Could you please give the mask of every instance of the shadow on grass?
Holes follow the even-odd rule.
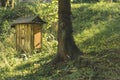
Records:
[[[104,9],[99,7],[103,7],[101,6],[104,5],[99,3],[98,5],[96,4],[91,4],[93,5],[89,4],[79,4],[76,6],[77,5],[73,5],[72,11],[73,15],[73,21],[74,33],[75,35],[78,34],[82,33],[85,29],[90,29],[93,25],[97,25],[102,22],[106,21],[110,21],[112,19],[114,20],[118,15],[119,17],[120,12],[117,10],[116,11],[111,9],[119,9],[118,7],[113,7],[115,6],[111,4],[111,6],[108,4],[103,4],[107,6],[104,7]],[[110,7],[112,8],[108,8],[108,6]],[[116,5],[118,5],[117,3]]]
[[[110,49],[112,50],[108,49],[110,50],[104,50],[98,53],[91,53],[83,56],[78,59],[80,60],[78,60],[79,62],[76,62],[77,67],[81,69],[89,69],[91,72],[91,80],[119,80],[120,78],[119,74],[120,75],[119,71],[120,73],[120,62],[119,64],[120,58],[120,49]]]
[[[111,8],[105,7],[104,9],[100,8],[100,9],[98,8],[102,6],[100,5],[92,4],[94,5],[89,4],[85,4],[83,5],[79,5],[76,9],[76,6],[72,6],[75,7],[72,11],[73,11],[73,20],[74,32],[75,30],[74,34],[76,43],[82,51],[86,53],[93,52],[97,52],[95,51],[100,52],[101,50],[110,49],[120,49],[120,22],[119,24],[120,20],[120,14],[119,16],[120,12],[116,10],[113,10],[112,12],[112,8],[114,8],[114,5],[110,4],[112,5],[106,4],[106,6],[111,6]],[[120,8],[116,7],[116,9],[120,9]]]
[[[54,58],[53,57],[53,55],[48,55],[48,56],[40,58],[39,60],[35,60],[30,62],[30,61],[23,62],[23,64],[16,66],[14,70],[13,69],[13,73],[16,73],[16,75],[11,75],[13,76],[10,75],[4,79],[7,80],[46,80],[48,76],[52,75],[53,70],[53,66],[52,68],[51,64],[49,64],[50,59]]]
[[[109,50],[114,49],[120,49],[120,22],[119,24],[120,20],[120,19],[114,19],[109,22],[103,25],[103,27],[104,29],[99,31],[99,32],[95,34],[91,37],[82,42],[81,45],[84,45],[80,47],[83,47],[90,50],[91,51],[96,51],[100,52],[102,50],[106,50],[111,49]],[[86,45],[85,47],[83,46]]]

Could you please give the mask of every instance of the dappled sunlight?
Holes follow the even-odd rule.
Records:
[[[9,66],[8,69],[8,71],[4,73],[3,72],[4,78],[6,74],[8,76],[4,79],[20,79],[18,80],[22,79],[26,79],[35,78],[37,75],[38,77],[39,71],[44,72],[45,68],[44,69],[44,65],[50,61],[52,59],[53,55],[52,53],[51,55],[46,53],[45,54],[41,53],[37,53],[39,54],[34,54],[30,57],[29,58],[27,61],[20,60],[22,59],[20,57],[19,60],[14,59],[16,60],[14,60],[15,63],[11,66],[12,68],[11,70]],[[32,73],[32,77],[31,75]],[[5,70],[5,67],[4,68]]]
[[[79,47],[83,47],[84,50],[87,49],[89,53],[89,49],[91,51],[98,51],[106,49],[109,49],[120,48],[120,43],[119,43],[120,41],[119,36],[120,38],[120,34],[118,30],[119,30],[119,27],[115,26],[113,28],[113,26],[112,22],[108,23],[105,24],[105,22],[103,25],[99,25],[99,24],[95,26],[93,26],[89,29],[84,29],[86,30],[82,31],[82,33],[75,35],[75,39],[78,44]]]
[[[119,13],[119,9],[117,8],[113,8],[115,7],[119,7],[119,3],[112,3],[100,2],[102,3],[93,4],[93,5],[89,7],[89,9],[93,9],[95,11],[99,10],[100,12],[100,10],[103,11],[113,11],[111,12],[115,11],[118,11]],[[103,9],[103,7],[104,7],[104,8]],[[113,13],[113,15],[114,15],[114,14]]]
[[[98,52],[102,50],[109,49],[116,49],[120,48],[120,40],[119,36],[120,34],[119,29],[120,31],[120,25],[119,21],[120,21],[118,13],[119,13],[119,7],[115,7],[115,6],[119,6],[119,3],[108,4],[108,3],[99,3],[95,4],[91,4],[93,5],[88,4],[84,5],[85,4],[81,4],[81,6],[77,5],[72,7],[76,7],[71,10],[76,13],[73,13],[73,22],[74,32],[74,36],[76,43],[79,47],[84,53],[94,52]],[[106,6],[103,9],[102,5]]]
[[[89,28],[84,30],[83,32],[82,30],[82,33],[75,35],[75,38],[76,42],[80,42],[78,43],[80,44],[89,39],[93,37],[97,34],[98,34],[106,29],[105,27],[102,27],[102,25],[97,24],[99,25],[93,25],[89,30]]]

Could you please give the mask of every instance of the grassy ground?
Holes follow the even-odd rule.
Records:
[[[43,40],[43,49],[41,53],[29,55],[29,57],[27,61],[23,61],[22,58],[20,58],[18,53],[14,50],[14,46],[11,46],[11,39],[8,39],[2,43],[0,43],[0,80],[120,80],[120,51],[120,7],[118,3],[114,3],[110,4],[106,3],[96,3],[94,4],[72,4],[73,19],[74,35],[74,36],[76,43],[80,49],[84,52],[84,55],[79,57],[79,58],[74,61],[70,61],[66,63],[61,63],[56,66],[50,65],[48,63],[53,57],[55,55],[57,42],[55,41],[56,40],[47,42],[45,38]]]

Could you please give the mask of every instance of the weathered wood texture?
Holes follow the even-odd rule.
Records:
[[[23,51],[21,50],[26,51],[30,51],[31,47],[30,43],[31,41],[30,42],[31,38],[31,34],[30,36],[31,30],[31,25],[27,24],[20,24],[16,25],[16,49],[19,51]]]
[[[16,49],[19,51],[30,52],[34,50],[35,49],[41,48],[42,38],[41,28],[39,24],[17,24],[16,27]]]
[[[34,48],[37,48],[35,49],[40,48],[41,48],[42,44],[41,46],[42,40],[42,34],[41,29],[42,31],[41,26],[40,28],[38,24],[35,24],[33,30],[34,28],[33,32],[34,30]]]

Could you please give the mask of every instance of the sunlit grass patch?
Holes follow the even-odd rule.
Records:
[[[96,4],[77,4],[73,4],[73,10],[72,8],[73,14],[73,22],[74,32],[74,36],[76,43],[83,52],[88,53],[92,51],[92,52],[98,52],[105,49],[109,49],[120,48],[120,43],[119,45],[120,40],[119,36],[120,34],[119,29],[120,31],[120,26],[119,20],[120,22],[119,15],[119,3],[114,3],[110,4],[106,3],[98,3]],[[104,8],[102,7],[105,6]]]

